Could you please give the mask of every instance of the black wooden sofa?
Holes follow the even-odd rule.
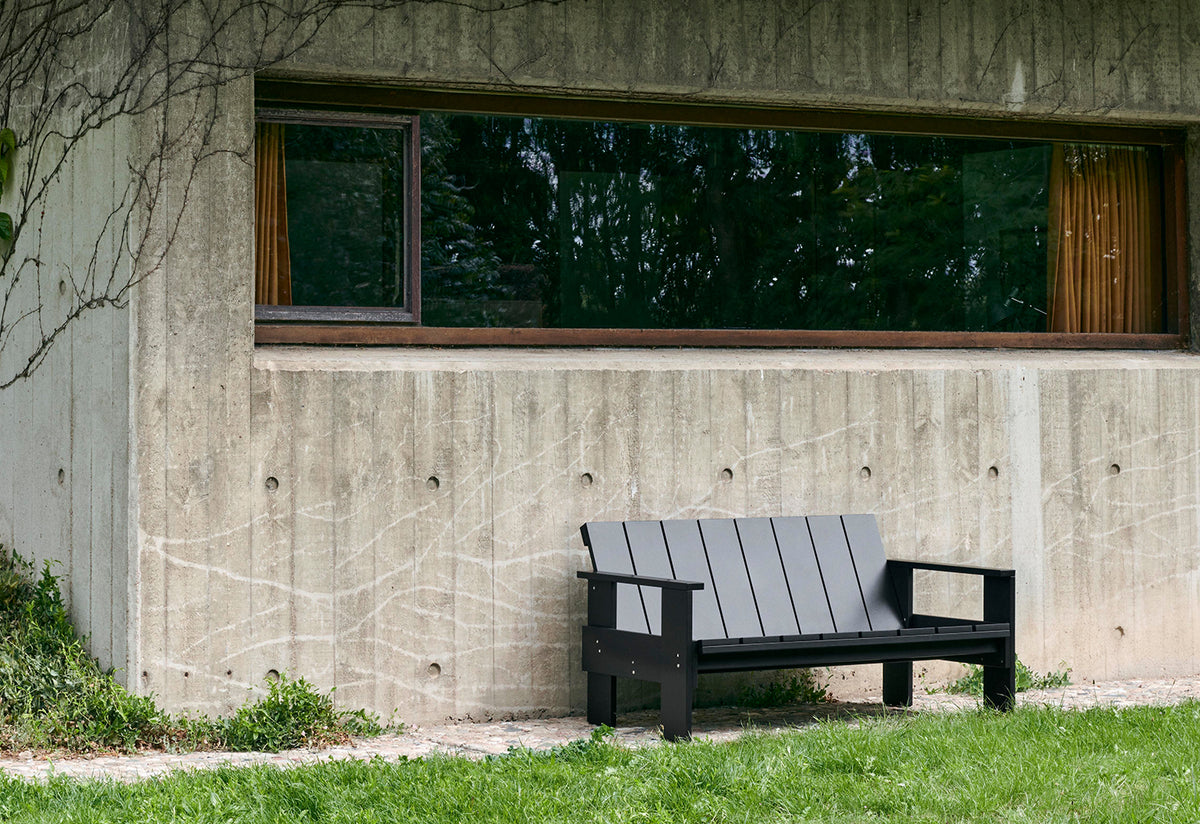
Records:
[[[617,676],[660,683],[662,732],[669,740],[690,736],[697,673],[870,663],[883,663],[883,701],[890,706],[911,705],[913,660],[942,659],[983,665],[985,702],[1002,710],[1012,707],[1015,684],[1014,621],[1014,570],[886,559],[873,515],[588,523],[581,528],[595,571],[577,573],[588,582],[588,623],[583,628],[582,668],[588,673],[587,719],[591,723],[615,726]],[[913,613],[913,570],[931,570],[983,576],[983,621],[974,621]]]

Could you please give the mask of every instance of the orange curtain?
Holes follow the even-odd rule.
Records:
[[[1161,330],[1162,302],[1160,202],[1159,173],[1151,152],[1138,148],[1061,144],[1054,147],[1050,179],[1049,273],[1051,302],[1049,330],[1055,332],[1152,332]]]
[[[256,261],[255,300],[257,304],[288,305],[292,303],[286,200],[286,179],[284,167],[283,124],[261,123],[257,125],[255,180]]]

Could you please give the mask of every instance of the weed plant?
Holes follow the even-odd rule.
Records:
[[[855,726],[834,720],[783,734],[749,734],[727,743],[696,742],[627,749],[615,744],[602,728],[590,738],[546,752],[523,750],[479,762],[446,756],[399,762],[332,762],[283,770],[268,766],[180,774],[131,785],[54,779],[41,785],[0,778],[0,821],[108,821],[267,822],[290,821],[353,822],[620,822],[1080,822],[1115,824],[1127,822],[1194,822],[1200,819],[1200,791],[1195,754],[1200,751],[1200,704],[1077,711],[1027,706],[1005,714],[985,710],[862,718]]]
[[[1035,689],[1050,689],[1070,685],[1070,668],[1043,674],[1034,672],[1017,659],[1015,679],[1017,693]],[[949,693],[983,696],[983,667],[971,664],[967,673],[944,688]]]
[[[778,676],[764,683],[749,684],[739,692],[737,702],[739,706],[756,708],[785,706],[795,704],[821,703],[829,700],[827,687],[819,683],[811,670],[805,669],[791,672],[784,676]]]
[[[149,698],[132,695],[119,685],[88,656],[67,615],[57,581],[47,562],[40,576],[35,576],[32,565],[0,546],[0,748],[23,749],[64,748],[74,750],[105,749],[133,749],[140,744],[164,741],[172,736],[172,722]]]
[[[133,695],[114,680],[112,670],[104,671],[85,649],[85,641],[76,634],[62,599],[58,581],[48,561],[38,576],[30,563],[0,545],[0,750],[129,751],[150,748],[183,749],[276,750],[346,741],[350,734],[369,735],[383,731],[377,719],[364,712],[339,712],[329,695],[320,693],[302,678],[291,680],[285,675],[268,684],[268,695],[225,718],[173,716],[162,711],[151,697]]]
[[[269,694],[258,701],[244,705],[231,718],[214,720],[206,718],[188,723],[196,728],[196,736],[214,748],[236,751],[269,751],[344,742],[352,735],[378,735],[384,730],[377,718],[361,710],[350,712],[337,710],[330,696],[319,692],[302,678],[291,680],[282,674],[279,679],[269,683]]]

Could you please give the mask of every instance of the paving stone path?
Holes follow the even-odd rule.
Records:
[[[353,744],[318,750],[293,750],[280,753],[201,752],[180,754],[150,753],[130,756],[50,757],[21,754],[0,754],[0,773],[32,780],[44,779],[52,775],[84,779],[107,778],[131,782],[178,770],[266,764],[281,767],[340,759],[371,759],[377,757],[392,761],[438,754],[475,758],[504,753],[514,747],[543,750],[588,736],[593,728],[580,716],[510,721],[458,722],[409,728],[398,734],[356,740]],[[801,727],[832,718],[852,719],[894,712],[883,708],[877,695],[869,700],[753,710],[734,708],[697,709],[695,713],[694,735],[698,738],[721,741],[734,739],[747,729],[772,730]],[[1200,675],[1178,679],[1099,682],[1018,694],[1018,703],[1079,708],[1099,706],[1121,707],[1173,703],[1200,699]],[[615,738],[625,746],[647,746],[660,742],[655,711],[622,714]],[[944,694],[917,694],[912,708],[918,712],[950,711],[978,706],[978,699]]]

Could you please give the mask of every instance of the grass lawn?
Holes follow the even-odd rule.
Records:
[[[1200,821],[1200,703],[1170,707],[1077,711],[1025,708],[1006,716],[982,711],[863,721],[858,727],[832,721],[801,732],[778,735],[748,735],[730,744],[687,743],[631,751],[601,741],[577,742],[545,755],[521,751],[482,762],[442,757],[399,763],[335,763],[284,770],[262,767],[198,772],[131,785],[58,779],[41,786],[0,778],[0,821],[208,821],[484,822],[726,822],[805,821],[1137,822]]]

